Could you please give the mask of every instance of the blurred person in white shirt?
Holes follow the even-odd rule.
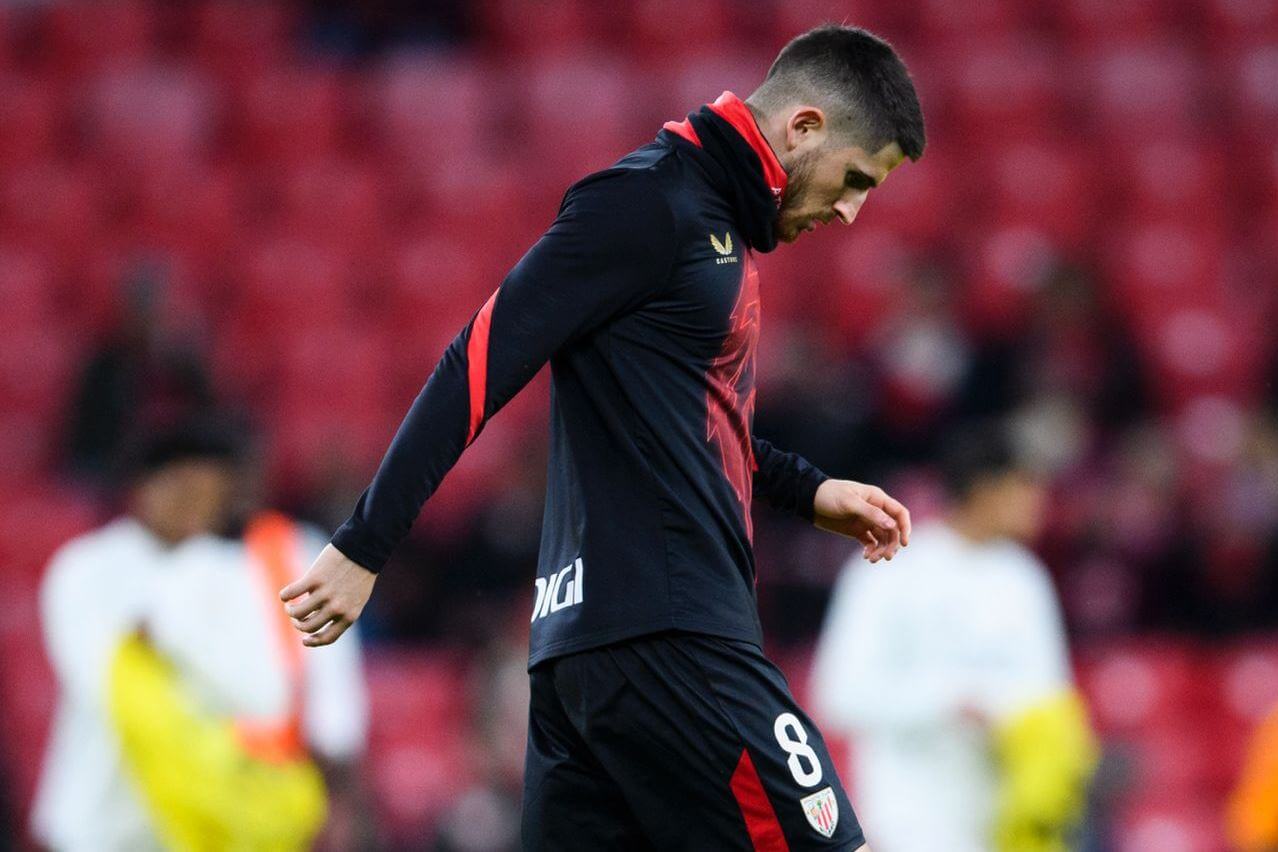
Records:
[[[222,432],[203,426],[186,426],[151,437],[135,454],[125,515],[60,547],[51,560],[41,588],[41,618],[47,653],[58,681],[60,697],[32,816],[32,833],[39,843],[58,852],[141,852],[159,847],[143,804],[127,780],[124,764],[107,712],[107,676],[112,655],[121,641],[145,623],[155,582],[176,547],[189,538],[216,529],[225,522],[233,495],[235,446]]]
[[[276,513],[260,512],[246,523],[242,535],[228,535],[245,489],[237,442],[224,426],[211,423],[185,427],[153,439],[143,452],[127,515],[62,547],[51,563],[41,595],[47,648],[61,687],[61,699],[32,820],[33,833],[40,843],[57,852],[108,852],[176,848],[185,844],[175,825],[200,833],[159,799],[138,759],[191,767],[189,749],[157,739],[147,754],[132,753],[118,711],[119,669],[114,667],[120,647],[140,637],[172,673],[174,688],[204,720],[229,720],[243,755],[268,761],[314,760],[328,784],[327,809],[342,816],[322,840],[330,848],[354,849],[361,845],[353,829],[367,821],[350,810],[359,791],[357,767],[367,736],[367,705],[358,638],[344,647],[306,649],[276,604],[276,588],[302,574],[326,542],[323,536]],[[236,803],[224,797],[215,805],[234,831]],[[218,785],[205,778],[206,800]]]
[[[812,699],[825,724],[848,734],[852,742],[858,812],[876,852],[1029,852],[1069,849],[1071,831],[1082,815],[1086,784],[1095,762],[1095,743],[1073,686],[1062,619],[1054,587],[1044,565],[1025,547],[1040,531],[1047,496],[1041,482],[1018,460],[1004,428],[985,424],[950,439],[941,465],[952,501],[946,519],[917,526],[911,546],[889,564],[870,565],[852,558],[837,581],[813,664]]]

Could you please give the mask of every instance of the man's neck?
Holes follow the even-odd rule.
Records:
[[[149,534],[162,549],[168,550],[173,548],[180,544],[183,539],[163,532],[157,527],[148,523],[142,518],[135,514],[131,516],[146,533]]]
[[[978,545],[986,543],[993,539],[998,538],[997,532],[990,528],[983,518],[982,513],[969,507],[961,507],[954,510],[948,517],[947,522],[951,529],[967,542]]]
[[[780,152],[784,151],[785,133],[785,126],[774,121],[770,117],[758,104],[748,98],[743,101],[748,108],[765,140],[776,154],[779,162],[781,158]],[[783,169],[786,164],[782,163]]]

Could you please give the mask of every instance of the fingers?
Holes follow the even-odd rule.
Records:
[[[872,561],[882,558],[891,559],[900,548],[900,530],[896,522],[890,515],[867,498],[860,501],[860,505],[854,510],[870,527],[877,541],[877,548],[872,551],[867,558],[873,557]]]
[[[895,519],[885,511],[869,499],[864,499],[859,514],[878,531],[880,539],[886,538],[889,532],[897,530],[898,525]]]
[[[862,555],[869,563],[876,563],[884,556],[884,547],[871,530],[867,529],[855,536],[863,544],[863,550]]]
[[[327,602],[323,596],[318,593],[318,588],[307,594],[302,600],[286,604],[284,608],[287,615],[294,619],[304,619],[320,610]]]
[[[318,587],[318,581],[309,573],[282,589],[279,594],[281,600],[285,602],[291,601],[307,593],[313,592]]]
[[[319,630],[304,637],[303,644],[308,647],[318,647],[331,644],[343,634],[352,622],[344,619],[335,619]]]
[[[911,529],[911,519],[909,511],[903,504],[880,489],[876,488],[867,496],[867,501],[877,505],[894,520],[899,531],[902,546],[908,546]]]
[[[322,608],[303,619],[295,618],[291,618],[293,626],[299,631],[305,633],[313,633],[333,619],[333,613],[327,608]]]

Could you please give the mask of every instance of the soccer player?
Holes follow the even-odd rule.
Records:
[[[811,697],[824,725],[852,734],[860,814],[882,852],[1065,852],[1081,817],[1097,749],[1070,675],[1065,634],[1054,590],[1043,564],[1021,544],[1037,536],[1046,498],[1041,484],[1019,461],[1003,428],[983,426],[950,436],[942,466],[953,504],[946,520],[920,524],[910,550],[889,569],[869,570],[852,560],[837,582],[814,663]]]
[[[761,288],[754,257],[834,219],[850,225],[868,196],[906,158],[919,159],[925,144],[922,113],[908,72],[889,44],[860,29],[830,25],[799,35],[780,52],[761,86],[744,101],[728,91],[613,165],[570,186],[554,222],[451,344],[403,423],[372,483],[307,575],[280,592],[308,646],[331,644],[360,615],[379,572],[445,474],[492,416],[549,360],[552,373],[550,469],[531,630],[531,700],[522,829],[526,849],[859,849],[865,841],[819,734],[761,650],[750,510],[753,495],[864,544],[868,560],[890,559],[910,539],[907,509],[877,487],[835,479],[751,433]]]

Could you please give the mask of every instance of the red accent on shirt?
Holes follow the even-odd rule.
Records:
[[[756,153],[762,162],[765,180],[772,191],[775,199],[779,205],[788,179],[785,171],[772,148],[760,130],[756,121],[748,106],[730,91],[724,91],[714,103],[710,104],[709,108],[732,125],[742,136]]]
[[[486,396],[487,363],[488,345],[491,317],[497,295],[496,290],[486,302],[474,319],[467,345],[467,357],[470,411],[468,432],[466,440],[467,446],[474,440],[483,421]]]
[[[753,472],[757,467],[752,448],[751,427],[755,402],[755,354],[759,335],[760,305],[757,268],[749,251],[744,251],[742,276],[736,302],[729,318],[729,328],[720,350],[707,371],[707,439],[718,449],[721,467],[739,502],[748,538],[752,540],[751,498]]]
[[[789,852],[789,848],[773,808],[747,750],[743,749],[741,756],[731,779],[731,788],[743,815],[753,847],[756,852]]]
[[[702,147],[701,140],[692,125],[690,120],[686,119],[683,122],[669,121],[663,125],[663,129],[667,130],[680,136],[699,147]]]

